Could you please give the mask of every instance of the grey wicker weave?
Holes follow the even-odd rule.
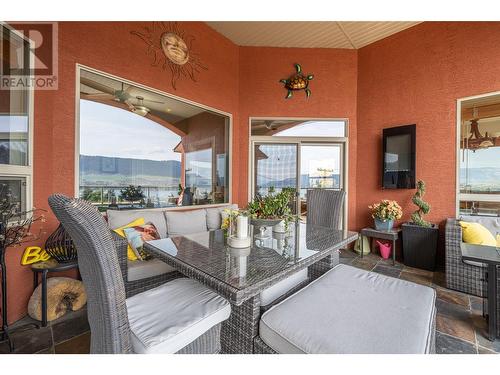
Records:
[[[110,231],[117,250],[118,259],[124,282],[127,298],[142,292],[153,288],[172,280],[183,276],[178,272],[174,271],[150,277],[131,281],[128,280],[128,258],[127,254],[128,242],[125,238],[119,235],[115,231]]]
[[[445,250],[446,284],[447,288],[482,297],[486,297],[487,293],[486,272],[486,268],[472,265],[463,262],[461,256],[462,229],[457,219],[449,218],[446,223],[445,232]]]
[[[463,262],[461,256],[462,229],[457,219],[449,218],[446,223],[446,237],[445,241],[446,255],[446,282],[447,288],[456,290],[481,297],[486,298],[488,283],[487,267],[482,267],[469,264]],[[496,281],[497,285],[497,324],[498,330],[497,335],[500,335],[500,273],[497,271],[498,276]]]
[[[307,223],[317,226],[321,226],[334,229],[340,229],[340,220],[345,197],[345,191],[341,190],[313,189],[307,189]]]
[[[79,269],[87,292],[88,314],[88,319],[91,331],[91,353],[102,354],[122,353],[123,354],[132,353],[131,337],[126,304],[126,296],[124,283],[118,260],[117,250],[110,231],[102,215],[89,203],[83,200],[69,198],[61,194],[54,194],[49,197],[49,204],[58,219],[72,238],[77,249]],[[220,337],[221,323],[209,330],[185,347],[177,353],[218,353],[220,349]]]
[[[174,236],[169,239],[147,242],[144,247],[149,253],[172,266],[185,276],[192,278],[211,288],[231,303],[231,317],[222,323],[221,344],[223,353],[249,354],[253,352],[254,339],[258,334],[258,325],[261,313],[261,305],[259,296],[260,292],[304,268],[314,269],[315,276],[321,274],[338,264],[338,250],[357,239],[358,233],[300,224],[296,230],[304,240],[296,240],[296,245],[307,247],[304,255],[294,259],[284,258],[272,249],[253,246],[248,261],[248,269],[252,271],[242,284],[229,276],[228,251],[224,242],[223,232],[219,230],[198,234],[205,238],[195,241],[185,236]],[[175,252],[169,251],[174,246]]]

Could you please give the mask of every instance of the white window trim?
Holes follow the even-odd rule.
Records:
[[[0,164],[0,176],[5,177],[22,177],[26,178],[26,191],[25,196],[26,200],[25,205],[27,211],[32,210],[33,208],[33,171],[34,149],[34,91],[33,87],[29,87],[28,104],[28,165],[26,166]],[[0,27],[4,27],[10,30],[11,33],[28,42],[32,51],[34,50],[34,42],[18,31],[14,29],[6,23],[0,21]],[[34,54],[33,52],[29,54],[30,56],[30,67],[34,67]]]
[[[248,150],[248,199],[250,202],[253,198],[254,176],[253,170],[254,166],[253,155],[254,144],[259,142],[278,143],[295,143],[299,145],[304,144],[339,143],[343,144],[342,150],[343,152],[344,166],[340,166],[343,170],[342,176],[343,184],[342,188],[345,192],[345,200],[343,217],[342,222],[344,229],[348,228],[349,211],[348,207],[349,197],[349,125],[349,118],[324,118],[302,117],[296,117],[250,116],[248,122],[249,149]],[[251,131],[251,126],[252,120],[271,120],[312,121],[342,121],[345,125],[345,137],[311,137],[301,136],[297,137],[279,136],[252,136]],[[300,146],[297,153],[300,160]]]
[[[229,191],[228,198],[228,203],[217,203],[213,204],[185,206],[161,208],[154,208],[150,210],[181,210],[185,209],[219,207],[228,204],[233,203],[232,187],[233,177],[233,170],[232,166],[233,154],[233,119],[232,114],[224,111],[195,102],[145,85],[83,65],[76,63],[76,69],[75,92],[75,137],[74,192],[75,199],[79,197],[79,168],[80,146],[80,72],[83,70],[117,80],[119,80],[127,84],[162,95],[181,101],[187,104],[191,104],[215,113],[227,116],[229,120],[228,141],[229,165],[228,172],[229,176],[228,187]]]
[[[500,91],[493,92],[457,99],[456,112],[456,178],[455,182],[456,188],[456,218],[460,217],[460,201],[472,201],[495,202],[500,202],[500,195],[492,194],[482,194],[460,193],[460,156],[461,134],[461,123],[462,103],[466,101],[500,95]]]

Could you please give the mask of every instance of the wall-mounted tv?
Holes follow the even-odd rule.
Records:
[[[411,189],[415,188],[415,184],[416,136],[416,124],[408,125],[383,129],[383,165],[382,180],[383,188],[388,189]]]

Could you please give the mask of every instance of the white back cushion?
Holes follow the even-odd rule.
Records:
[[[108,210],[107,213],[108,219],[108,223],[111,229],[115,229],[125,225],[139,218],[143,217],[146,223],[150,222],[154,224],[161,238],[167,237],[167,227],[163,210],[159,209],[155,209],[151,210]]]
[[[208,230],[213,230],[220,229],[222,224],[222,212],[226,209],[236,209],[239,207],[235,204],[230,204],[232,205],[227,205],[219,207],[212,208],[208,208],[206,209],[207,217],[206,216]]]
[[[166,211],[165,213],[167,225],[168,236],[181,235],[195,233],[200,232],[207,231],[207,222],[206,218],[207,214],[205,209],[196,209],[198,210],[186,211]]]
[[[498,232],[500,232],[500,219],[499,217],[477,216],[467,216],[465,215],[460,218],[460,220],[467,222],[479,223],[489,230],[495,238]]]

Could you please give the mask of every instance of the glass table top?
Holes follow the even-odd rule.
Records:
[[[171,237],[146,242],[146,250],[159,257],[170,257],[177,262],[188,265],[235,288],[240,289],[259,283],[280,272],[293,268],[301,262],[307,263],[307,260],[328,255],[330,251],[353,241],[357,238],[357,232],[338,230],[299,223],[290,225],[287,232],[283,233],[272,232],[272,227],[267,228],[262,239],[257,228],[251,227],[252,245],[247,248],[232,248],[227,245],[227,238],[222,230],[218,230]]]

